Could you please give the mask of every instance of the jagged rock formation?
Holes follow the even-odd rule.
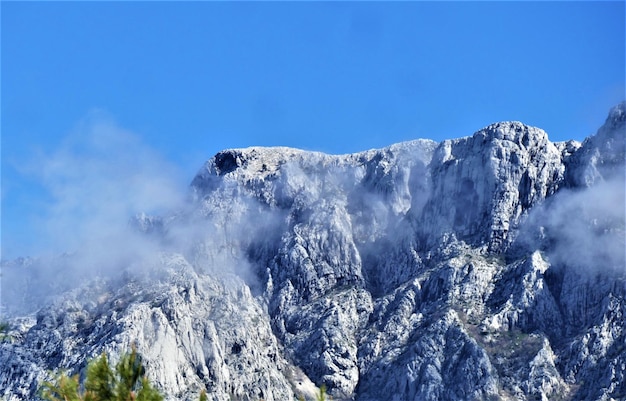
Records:
[[[222,151],[208,161],[192,182],[192,206],[167,218],[139,216],[131,226],[150,235],[164,250],[156,259],[129,266],[123,274],[100,279],[63,294],[32,317],[12,319],[12,340],[0,343],[0,394],[11,400],[30,399],[48,370],[63,367],[79,373],[88,358],[105,350],[116,354],[135,343],[146,359],[149,375],[170,399],[193,399],[201,387],[208,390],[210,399],[292,399],[297,394],[310,395],[314,384],[327,386],[333,399],[376,400],[626,400],[626,291],[624,189],[626,102],[613,109],[602,129],[583,142],[551,143],[544,131],[516,122],[496,123],[465,138],[436,142],[420,140],[350,155],[334,156],[285,148],[254,148]],[[14,298],[46,283],[35,281],[38,261],[28,260],[3,265],[15,284],[3,292]],[[35,305],[41,299],[32,294],[28,304]],[[55,292],[62,292],[62,283],[54,282]]]

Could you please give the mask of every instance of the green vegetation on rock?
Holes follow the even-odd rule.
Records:
[[[50,401],[162,401],[163,397],[152,385],[145,375],[145,369],[142,363],[141,357],[133,346],[132,351],[122,356],[113,370],[105,353],[89,362],[85,379],[81,386],[78,374],[69,377],[66,373],[61,373],[51,382],[44,382],[40,389],[40,394],[43,399]],[[207,395],[203,390],[199,397],[200,401],[207,401]]]

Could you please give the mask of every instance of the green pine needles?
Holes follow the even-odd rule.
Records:
[[[318,390],[318,394],[316,394],[316,398],[315,401],[328,401],[331,399],[327,396],[327,392],[326,387],[323,383],[319,388]],[[306,401],[305,397],[302,395],[298,396],[298,401]]]
[[[113,370],[105,353],[89,362],[85,379],[81,387],[79,380],[79,375],[69,376],[65,373],[59,374],[53,382],[44,382],[40,390],[40,394],[43,399],[50,401],[162,401],[163,397],[151,384],[145,376],[145,370],[140,357],[134,346],[131,352],[122,356]],[[207,395],[203,390],[200,396],[200,401],[207,401]]]
[[[6,322],[0,322],[0,342],[7,341],[11,341],[12,339],[10,335],[8,334],[10,330],[11,326]]]
[[[145,370],[141,357],[134,346],[130,353],[123,355],[113,369],[105,352],[99,357],[92,359],[88,364],[85,378],[81,384],[79,374],[70,376],[65,373],[59,373],[52,382],[44,382],[39,390],[39,394],[44,400],[51,401],[163,401],[164,397],[154,388],[145,375]],[[330,401],[326,392],[326,388],[323,384],[319,389],[315,401]],[[208,401],[206,391],[202,390],[198,401]],[[304,401],[302,394],[297,400]]]

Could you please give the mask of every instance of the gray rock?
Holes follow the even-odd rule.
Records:
[[[291,399],[300,394],[312,399],[316,386],[325,385],[333,399],[360,400],[595,400],[626,399],[626,281],[624,195],[625,102],[613,109],[603,127],[583,142],[551,143],[544,131],[515,121],[492,124],[469,137],[437,143],[419,140],[354,154],[335,156],[286,148],[225,149],[206,162],[191,183],[192,201],[185,209],[164,217],[138,215],[130,224],[160,246],[161,254],[113,269],[124,273],[84,278],[76,290],[62,280],[41,279],[49,261],[30,259],[3,264],[3,291],[17,302],[4,306],[12,324],[8,339],[0,344],[0,395],[11,401],[35,398],[37,386],[56,369],[83,372],[87,359],[106,351],[116,358],[134,343],[144,358],[151,380],[172,400],[195,399],[202,388],[207,388],[210,399]],[[68,254],[53,263],[58,273],[73,256]]]

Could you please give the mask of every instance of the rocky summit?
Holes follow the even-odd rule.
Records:
[[[612,108],[604,125],[584,142],[551,142],[543,130],[515,122],[497,122],[467,137],[440,142],[418,140],[360,153],[336,156],[287,148],[249,148],[222,151],[207,161],[192,181],[188,205],[161,216],[137,215],[128,226],[141,251],[126,258],[116,257],[113,246],[94,263],[79,251],[50,259],[28,258],[2,262],[3,315],[10,328],[0,346],[0,396],[8,401],[36,399],[38,386],[62,368],[72,374],[84,372],[87,361],[105,351],[114,359],[134,345],[143,356],[149,378],[168,400],[195,400],[201,389],[206,389],[210,400],[292,400],[296,397],[314,398],[318,387],[325,385],[332,400],[626,400],[625,140],[626,136],[626,102]]]

